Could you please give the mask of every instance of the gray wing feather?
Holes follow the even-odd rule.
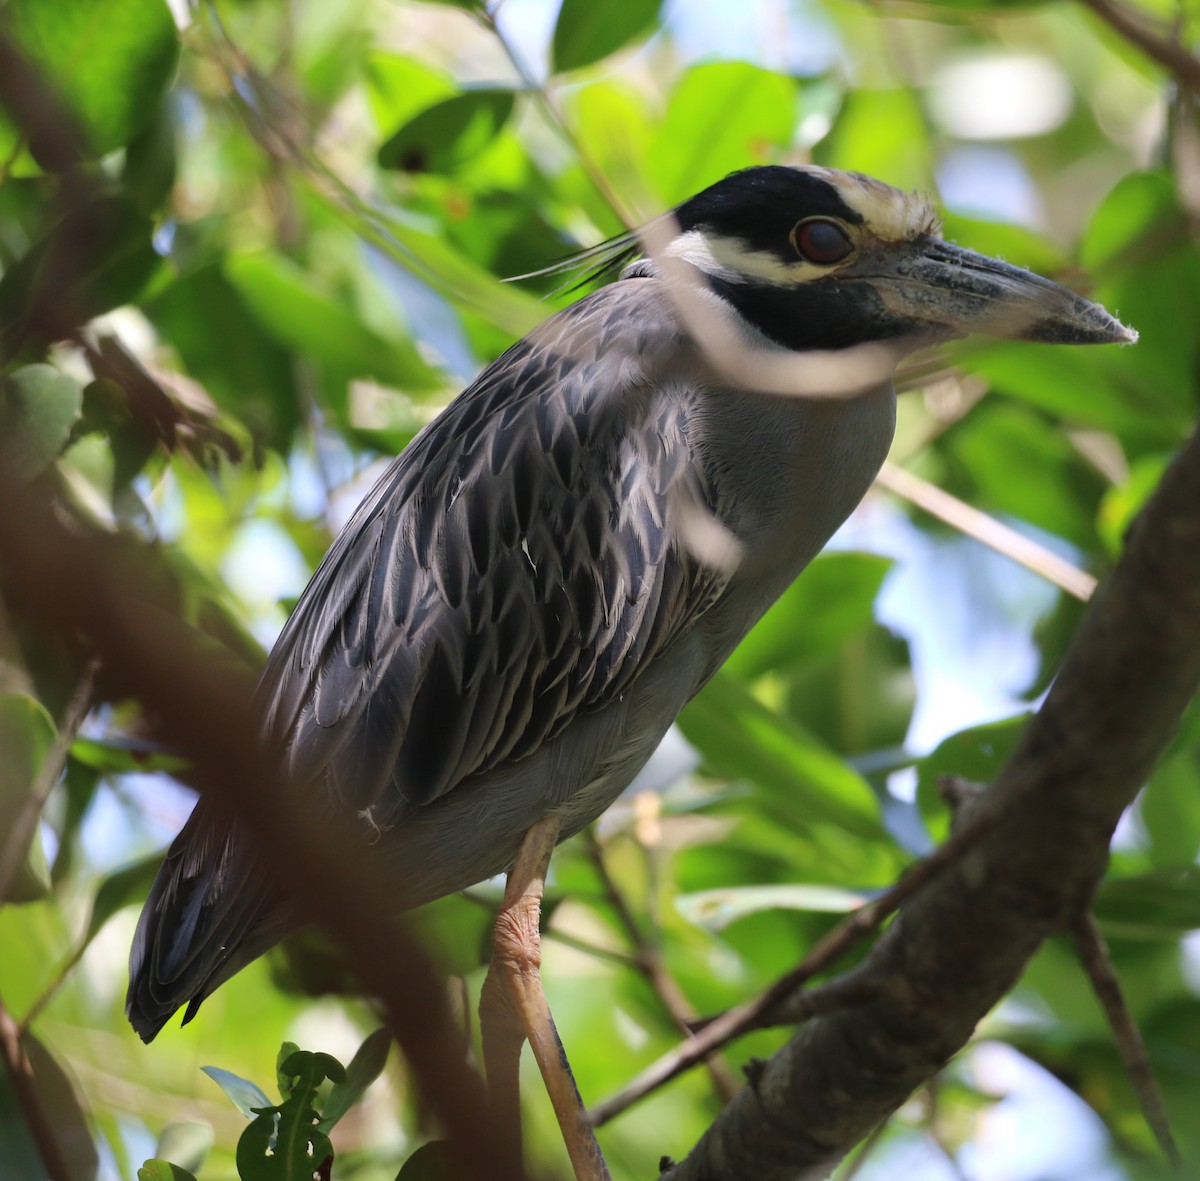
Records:
[[[647,396],[658,375],[651,360],[674,341],[652,339],[654,324],[631,334],[608,289],[566,310],[492,366],[395,461],[324,560],[276,646],[260,687],[267,732],[299,780],[324,780],[341,802],[368,809],[384,824],[390,802],[428,803],[473,774],[527,755],[562,731],[579,712],[599,708],[625,689],[641,667],[688,627],[709,599],[715,573],[682,549],[672,527],[670,506],[681,493],[708,502],[698,463],[690,463],[684,400]]]

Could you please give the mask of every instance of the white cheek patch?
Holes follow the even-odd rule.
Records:
[[[828,274],[831,268],[814,266],[799,258],[794,262],[786,262],[771,252],[748,250],[740,239],[717,235],[708,235],[697,228],[674,237],[664,250],[665,254],[691,264],[706,274],[732,281],[749,277],[777,285],[797,284]]]

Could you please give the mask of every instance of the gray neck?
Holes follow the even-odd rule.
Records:
[[[721,521],[744,547],[727,592],[754,621],[816,555],[864,497],[888,453],[895,427],[895,394],[890,382],[852,399],[815,399],[756,394],[738,390],[710,389],[698,393],[692,420],[696,433],[693,442],[705,468]]]

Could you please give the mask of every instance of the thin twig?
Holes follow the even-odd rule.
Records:
[[[929,857],[912,867],[898,882],[873,901],[856,910],[819,941],[800,964],[751,1001],[725,1012],[642,1072],[622,1090],[592,1110],[591,1119],[597,1127],[611,1119],[747,1031],[774,1023],[775,1014],[792,1002],[794,994],[807,981],[837,961],[929,881],[963,856],[991,827],[995,818],[987,812],[978,814]]]
[[[643,219],[629,208],[609,182],[603,170],[592,157],[585,143],[579,138],[545,85],[533,77],[495,20],[497,9],[479,11],[477,15],[496,38],[526,89],[536,95],[550,119],[564,137],[596,191],[610,207],[626,227],[632,229]]]
[[[1081,601],[1086,602],[1095,590],[1097,579],[1044,546],[914,474],[891,463],[885,463],[876,480],[877,484],[972,538],[1025,567]]]
[[[1175,1169],[1182,1167],[1182,1159],[1171,1130],[1165,1103],[1153,1071],[1144,1039],[1126,1003],[1115,967],[1094,915],[1090,911],[1081,916],[1071,933],[1091,986],[1105,1013],[1123,1066],[1135,1089],[1142,1112],[1164,1155]]]
[[[621,927],[635,950],[634,965],[658,996],[664,1007],[681,1032],[689,1035],[697,1014],[679,984],[666,968],[659,947],[645,934],[621,888],[609,872],[602,847],[592,827],[587,830],[583,846],[600,879],[605,893],[616,914]],[[740,1089],[740,1085],[725,1062],[718,1058],[708,1058],[705,1063],[718,1097],[727,1102]]]
[[[1166,32],[1166,27],[1143,12],[1129,8],[1113,0],[1080,0],[1115,31],[1169,71],[1179,86],[1192,91],[1200,91],[1200,60]]]
[[[89,710],[99,662],[94,656],[87,661],[65,709],[54,739],[35,778],[32,788],[0,851],[0,899],[4,898],[21,864],[45,804],[63,769],[70,747]]]
[[[19,1028],[0,998],[0,1054],[22,1112],[25,1125],[33,1140],[49,1181],[72,1181],[71,1172],[60,1148],[54,1129],[54,1122],[44,1107],[38,1091],[32,1065],[21,1041]]]

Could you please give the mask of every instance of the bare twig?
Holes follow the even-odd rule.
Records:
[[[1168,28],[1145,13],[1126,6],[1114,0],[1080,0],[1116,32],[1166,69],[1180,86],[1193,91],[1200,91],[1200,60],[1169,34]]]
[[[546,85],[534,78],[503,32],[495,18],[499,8],[498,4],[492,10],[482,9],[475,14],[495,37],[519,76],[526,89],[537,96],[551,121],[558,129],[571,148],[592,185],[627,228],[632,228],[645,218],[627,205],[593,157],[587,146],[574,131]]]
[[[1094,592],[1096,579],[1050,550],[999,521],[910,472],[886,462],[876,479],[876,483],[933,516],[1037,574],[1077,599],[1086,602]]]
[[[32,1065],[22,1044],[19,1028],[0,999],[0,1053],[14,1093],[20,1106],[25,1125],[33,1140],[49,1181],[72,1181],[71,1173],[55,1135],[53,1119],[43,1106],[35,1081]]]
[[[1134,1087],[1144,1116],[1164,1155],[1174,1168],[1181,1168],[1182,1159],[1171,1129],[1164,1099],[1153,1072],[1145,1043],[1125,1001],[1121,985],[1106,944],[1093,914],[1089,911],[1081,916],[1071,933],[1088,978],[1108,1020],[1121,1061]]]
[[[602,847],[592,827],[587,830],[584,848],[600,879],[606,895],[627,937],[635,950],[634,965],[658,996],[664,1007],[682,1033],[687,1034],[692,1030],[696,1012],[677,981],[666,968],[659,947],[645,934],[621,888],[609,872]],[[710,1057],[705,1063],[715,1090],[722,1100],[727,1101],[740,1089],[740,1085],[723,1060]]]
[[[591,1117],[597,1126],[611,1119],[736,1038],[753,1029],[782,1022],[798,1021],[820,1010],[820,1001],[813,1002],[811,993],[806,1012],[803,994],[796,996],[801,986],[815,975],[827,969],[876,928],[905,901],[955,861],[959,860],[991,827],[993,817],[984,812],[973,819],[930,856],[910,869],[897,883],[874,900],[855,911],[818,942],[798,966],[778,980],[756,998],[713,1019],[682,1044],[643,1071],[619,1093],[592,1110]],[[862,997],[860,981],[841,985],[847,990],[842,996]]]
[[[54,739],[47,752],[22,809],[0,849],[0,899],[4,898],[23,859],[46,802],[62,771],[72,743],[89,710],[99,662],[94,658],[87,660],[65,709]]]

